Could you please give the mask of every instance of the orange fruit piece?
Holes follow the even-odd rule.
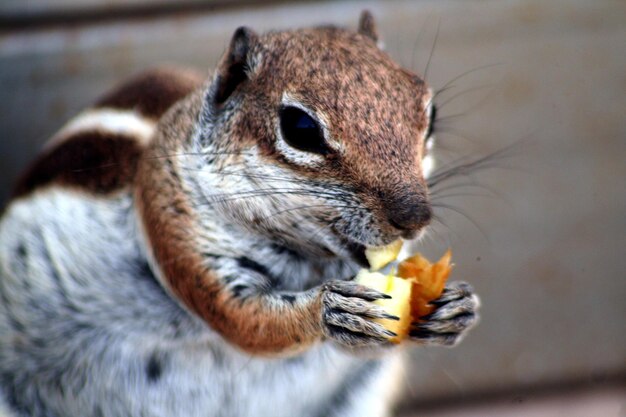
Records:
[[[432,312],[435,308],[429,302],[440,297],[442,293],[453,266],[450,262],[451,258],[451,252],[449,249],[436,263],[432,264],[419,253],[399,263],[396,277],[394,273],[386,275],[379,272],[373,272],[363,269],[355,277],[356,282],[377,290],[391,296],[393,298],[377,300],[373,302],[384,308],[387,313],[398,316],[401,320],[375,319],[375,320],[398,335],[389,339],[392,343],[398,343],[407,336],[411,323]]]
[[[440,297],[442,293],[453,266],[450,262],[451,258],[451,252],[449,249],[436,263],[432,264],[425,258],[421,255],[417,254],[401,262],[398,266],[398,276],[413,281],[413,288],[411,298],[411,315],[414,321],[425,315],[429,314],[435,309],[429,302]]]

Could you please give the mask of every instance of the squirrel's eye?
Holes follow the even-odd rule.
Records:
[[[282,108],[279,113],[281,133],[286,143],[295,148],[302,151],[316,153],[324,155],[328,153],[329,149],[326,144],[322,130],[317,121],[297,107],[288,106]]]
[[[434,132],[434,125],[436,120],[437,114],[437,107],[433,104],[431,108],[428,129],[425,136],[426,141],[428,141],[431,139]]]

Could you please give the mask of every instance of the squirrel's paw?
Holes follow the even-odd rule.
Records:
[[[459,343],[472,327],[476,325],[478,321],[477,311],[480,306],[480,301],[469,284],[462,282],[454,282],[445,288],[440,298],[430,302],[435,306],[435,310],[430,314],[421,318],[420,322],[413,323],[409,334],[411,340],[423,345],[434,345],[453,346]]]
[[[389,298],[387,295],[362,285],[349,281],[330,281],[322,286],[322,316],[323,330],[326,337],[333,340],[343,346],[350,348],[360,348],[379,347],[391,344],[388,339],[396,335],[371,319],[377,318],[398,319],[397,317],[387,314],[383,308],[370,302],[377,299]]]

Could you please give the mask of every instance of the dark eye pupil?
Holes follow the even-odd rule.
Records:
[[[291,146],[302,151],[323,154],[327,154],[329,150],[325,142],[322,131],[318,123],[310,116],[305,112],[295,107],[288,107],[281,108],[280,115],[280,126],[283,139]]]
[[[302,114],[298,119],[295,127],[298,129],[317,129],[317,126],[314,120],[306,114]]]

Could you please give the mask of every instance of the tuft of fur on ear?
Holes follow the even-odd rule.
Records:
[[[250,51],[258,43],[258,35],[252,30],[246,27],[239,27],[234,33],[227,51],[218,66],[212,89],[212,101],[217,105],[223,104],[231,95],[239,85],[247,79],[247,62]]]
[[[363,10],[360,15],[358,29],[358,33],[371,39],[375,42],[378,42],[378,33],[376,28],[376,24],[373,17],[372,13],[368,10]]]

